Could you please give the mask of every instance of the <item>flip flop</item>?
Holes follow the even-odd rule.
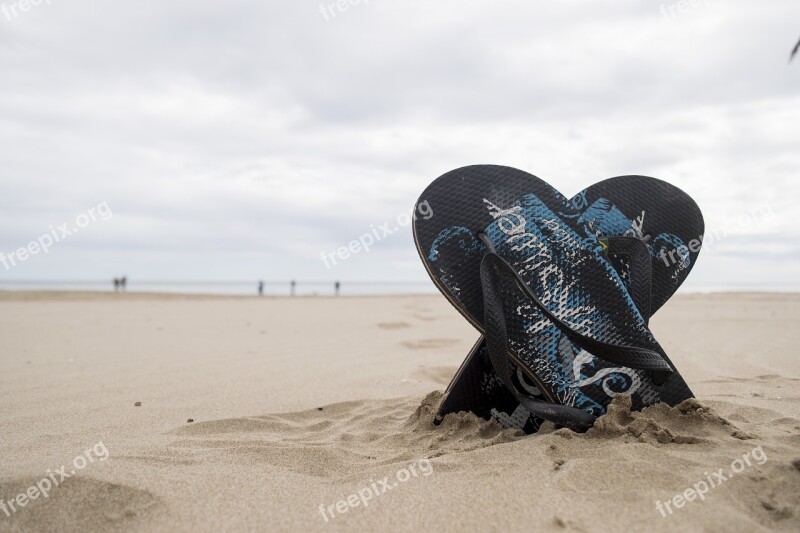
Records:
[[[433,182],[422,195],[419,202],[427,202],[435,216],[414,222],[415,241],[431,278],[449,300],[486,337],[488,356],[501,383],[528,412],[574,429],[586,429],[616,394],[629,394],[636,408],[662,401],[674,404],[691,396],[691,391],[658,345],[620,275],[613,269],[603,248],[610,244],[593,233],[586,235],[580,206],[571,202],[537,177],[509,167],[475,166],[452,171]],[[648,247],[632,235],[619,256],[637,257],[636,270],[650,265]],[[663,304],[663,290],[644,292],[656,307]],[[613,210],[605,209],[609,222],[615,219]],[[584,378],[585,370],[594,371],[591,378]],[[545,402],[537,399],[535,391],[543,395]]]
[[[602,239],[611,237],[612,249],[607,250],[608,258],[622,279],[645,320],[665,303],[685,280],[697,260],[704,231],[702,214],[694,201],[681,190],[663,181],[643,176],[622,176],[601,181],[575,195],[569,202],[580,212],[578,220],[585,235],[593,234]],[[450,412],[469,411],[485,419],[495,418],[506,427],[513,427],[535,434],[543,420],[530,414],[505,387],[487,360],[485,341],[482,336],[471,350],[446,389],[436,419],[437,424]],[[630,254],[613,250],[614,236],[647,240],[650,258],[650,271],[631,271]],[[584,380],[590,378],[578,368],[573,371]],[[538,390],[529,387],[528,393],[542,397]],[[648,287],[647,278],[652,280]]]

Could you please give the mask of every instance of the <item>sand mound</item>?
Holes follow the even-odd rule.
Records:
[[[503,428],[495,421],[486,421],[467,413],[448,416],[440,427],[433,427],[433,420],[442,392],[433,392],[423,399],[369,400],[340,403],[299,412],[195,423],[175,430],[170,434],[181,438],[172,443],[171,450],[191,453],[194,457],[222,452],[248,462],[265,462],[300,474],[329,479],[349,477],[359,469],[468,451],[523,438],[520,432]]]
[[[616,438],[622,436],[633,436],[641,442],[668,444],[666,443],[689,444],[708,442],[710,438],[729,436],[742,440],[748,440],[754,437],[736,428],[732,423],[716,414],[712,408],[703,405],[695,399],[689,399],[674,407],[663,404],[652,406],[640,412],[631,412],[631,399],[626,396],[619,396],[610,404],[606,415],[598,419],[594,427],[587,432],[587,438],[601,439]]]

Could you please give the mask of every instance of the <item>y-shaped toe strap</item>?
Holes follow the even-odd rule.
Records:
[[[536,416],[578,431],[585,430],[594,423],[595,417],[579,409],[568,406],[537,401],[521,393],[513,381],[514,368],[509,356],[509,346],[504,304],[499,286],[501,278],[512,281],[523,294],[555,325],[570,339],[587,351],[610,362],[622,366],[651,372],[654,383],[661,385],[673,371],[670,365],[657,350],[643,347],[605,343],[579,332],[553,314],[512,267],[497,254],[489,238],[484,234],[477,235],[489,250],[482,260],[480,270],[483,293],[485,333],[488,353],[493,366],[506,387],[526,409]]]

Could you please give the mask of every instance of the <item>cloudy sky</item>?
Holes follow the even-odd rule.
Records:
[[[87,225],[50,248],[0,271],[0,280],[105,279],[124,272],[133,279],[248,280],[427,280],[406,226],[364,253],[327,269],[319,255],[405,214],[427,183],[450,169],[474,163],[507,164],[535,173],[569,195],[600,179],[623,174],[653,175],[683,188],[699,202],[709,227],[725,228],[726,237],[703,252],[689,286],[799,285],[800,240],[794,194],[800,192],[800,60],[788,63],[789,53],[800,36],[800,4],[796,0],[746,1],[703,0],[681,11],[677,3],[571,0],[555,2],[481,1],[354,0],[346,11],[314,1],[131,1],[43,0],[24,11],[18,0],[0,0],[0,251],[7,255],[65,223]],[[106,204],[113,215],[86,224],[87,211]]]

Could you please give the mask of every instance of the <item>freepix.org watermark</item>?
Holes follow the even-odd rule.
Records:
[[[706,228],[705,234],[689,241],[686,245],[682,245],[668,252],[662,249],[658,256],[668,267],[680,262],[685,263],[691,252],[696,254],[703,247],[708,250],[731,235],[735,235],[747,229],[761,224],[773,218],[775,214],[771,204],[767,203],[740,215],[735,219],[728,219],[723,225]]]
[[[104,201],[96,206],[89,209],[84,213],[77,215],[72,226],[67,222],[57,226],[50,226],[49,231],[26,245],[8,254],[0,252],[0,262],[7,271],[18,264],[24,262],[32,256],[41,253],[48,254],[53,245],[64,240],[90,224],[99,220],[108,221],[113,215],[108,203]]]
[[[0,6],[0,10],[10,22],[19,17],[21,14],[29,11],[34,7],[44,4],[51,5],[53,0],[18,0],[14,2],[3,2]]]
[[[367,507],[372,499],[381,496],[397,487],[401,484],[420,476],[427,477],[433,473],[433,467],[429,459],[423,458],[397,471],[393,479],[387,476],[380,480],[371,480],[369,485],[330,505],[320,504],[318,510],[326,523],[335,518],[339,514],[345,514],[350,510],[359,507]]]
[[[433,212],[427,200],[422,202],[418,203],[416,211],[411,215],[403,213],[398,216],[395,221],[396,225],[392,226],[392,222],[388,221],[377,226],[373,225],[370,226],[370,231],[349,242],[347,246],[342,246],[334,251],[328,252],[321,252],[320,257],[326,268],[329,269],[337,265],[337,261],[345,261],[353,255],[356,255],[362,252],[369,252],[373,245],[394,234],[401,228],[408,226],[411,222],[421,216],[423,219],[428,220],[433,217]]]
[[[768,458],[762,447],[759,446],[731,462],[730,468],[727,472],[722,467],[714,472],[704,472],[704,479],[695,483],[684,491],[663,502],[659,499],[655,502],[656,508],[663,518],[670,516],[678,509],[683,508],[687,502],[691,502],[697,500],[704,501],[709,491],[718,487],[749,467],[760,466],[767,462]]]
[[[76,456],[71,463],[72,468],[67,472],[68,466],[64,465],[53,471],[47,469],[47,475],[29,487],[23,492],[8,500],[0,496],[0,509],[6,517],[10,517],[24,507],[41,496],[48,498],[51,491],[58,486],[65,480],[71,477],[97,459],[103,462],[109,458],[109,452],[101,440],[93,446],[85,450],[83,454]]]
[[[326,21],[329,21],[336,18],[340,14],[347,12],[350,8],[361,4],[368,5],[371,0],[336,0],[332,2],[326,2],[320,3],[319,9]]]
[[[660,12],[667,21],[671,22],[679,16],[687,13],[697,7],[703,5],[712,5],[716,0],[679,0],[669,5],[663,4],[660,5]]]

